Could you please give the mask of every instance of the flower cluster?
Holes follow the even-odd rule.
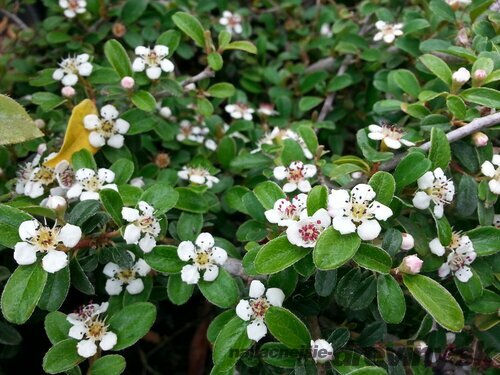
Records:
[[[450,204],[452,202],[455,191],[455,187],[452,180],[448,179],[441,168],[438,168],[433,171],[429,171],[417,180],[419,191],[417,191],[413,199],[413,203],[416,208],[424,210],[428,208],[432,202],[434,206],[433,211],[436,218],[442,218],[444,211],[444,205]]]
[[[87,115],[84,119],[84,125],[86,129],[90,131],[89,137],[89,141],[92,146],[96,148],[102,147],[106,144],[111,147],[116,148],[121,148],[124,143],[124,139],[123,134],[126,134],[129,129],[130,125],[128,122],[118,117],[119,113],[113,105],[107,105],[102,107],[100,113],[102,118],[100,118],[94,114]]]
[[[300,161],[294,161],[287,167],[281,166],[275,167],[273,172],[274,176],[277,180],[287,180],[283,187],[283,191],[287,193],[293,192],[298,189],[300,191],[306,193],[311,190],[311,184],[308,180],[316,175],[317,169],[315,165],[311,164],[305,164]]]
[[[64,86],[74,86],[78,81],[79,77],[86,77],[91,75],[93,68],[92,64],[89,62],[90,58],[89,54],[84,53],[74,57],[70,57],[63,59],[59,65],[59,68],[55,70],[52,76],[53,80],[61,81]]]
[[[474,249],[474,247],[469,237],[458,232],[453,232],[451,242],[445,246],[443,246],[438,238],[433,239],[429,244],[429,247],[432,253],[438,256],[442,256],[448,253],[446,261],[443,263],[438,272],[440,277],[444,278],[451,273],[461,282],[467,282],[473,275],[469,266],[475,259],[477,255]]]
[[[150,252],[156,245],[156,237],[158,237],[160,233],[160,224],[158,219],[154,215],[154,208],[146,202],[140,201],[138,204],[138,209],[126,207],[122,207],[122,215],[123,219],[130,223],[125,228],[123,236],[127,244],[137,244],[142,251],[146,253]]]
[[[67,196],[69,199],[78,198],[82,201],[87,200],[100,200],[99,192],[104,189],[110,189],[118,191],[117,185],[112,183],[114,181],[115,175],[113,171],[101,167],[97,172],[88,168],[83,168],[75,171],[75,182],[67,192]]]
[[[146,276],[151,271],[151,267],[142,259],[135,260],[135,256],[132,252],[128,251],[128,253],[134,263],[131,267],[122,267],[115,263],[110,262],[105,265],[103,272],[108,278],[105,287],[106,292],[110,295],[120,295],[124,286],[129,294],[133,295],[141,293],[144,289],[144,284],[142,278]]]
[[[152,49],[147,47],[139,46],[135,48],[135,53],[137,56],[132,65],[133,72],[141,72],[145,71],[148,78],[152,80],[156,80],[160,78],[162,71],[168,73],[174,71],[174,64],[167,58],[169,53],[169,47],[162,45],[156,45]]]

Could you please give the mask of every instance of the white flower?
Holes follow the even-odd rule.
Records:
[[[418,187],[420,191],[417,191],[413,200],[413,205],[417,208],[423,210],[429,208],[431,202],[434,202],[434,214],[439,220],[443,215],[444,209],[444,205],[452,202],[455,191],[454,182],[450,179],[448,179],[441,168],[438,168],[433,171],[429,171],[417,180]]]
[[[75,56],[77,57],[70,57],[63,59],[59,65],[61,67],[54,71],[52,77],[54,80],[61,81],[64,86],[74,86],[78,81],[79,76],[84,77],[88,76],[92,73],[93,67],[89,60],[90,56],[85,53]]]
[[[295,132],[291,130],[287,129],[281,129],[276,127],[270,132],[266,133],[264,137],[257,142],[257,148],[251,151],[251,153],[256,153],[262,150],[262,145],[273,145],[274,139],[281,140],[292,139],[298,143],[307,159],[312,159],[313,155],[306,145],[304,139]]]
[[[323,339],[318,339],[314,341],[311,339],[311,355],[313,359],[316,363],[325,363],[333,359],[333,348],[331,344],[327,341]]]
[[[236,308],[236,313],[238,317],[245,321],[251,321],[247,327],[247,334],[248,338],[257,342],[267,334],[267,326],[265,325],[264,318],[269,307],[274,306],[281,307],[284,300],[285,296],[282,290],[278,288],[270,288],[266,290],[264,285],[258,280],[253,280],[250,285],[249,292],[249,300],[240,300]]]
[[[42,196],[44,193],[44,187],[50,184],[55,180],[55,176],[54,169],[41,164],[39,167],[35,167],[32,171],[28,181],[26,183],[24,189],[24,194],[32,198],[36,198]]]
[[[310,217],[303,217],[298,221],[294,221],[290,223],[286,231],[287,237],[290,243],[298,246],[307,248],[315,246],[316,242],[320,235],[331,223],[331,218],[325,209],[320,209]]]
[[[500,195],[500,154],[495,154],[497,155],[493,155],[492,161],[485,161],[481,166],[481,170],[482,174],[486,176],[491,178],[488,183],[489,188],[491,192],[497,195]]]
[[[55,170],[56,178],[60,188],[64,189],[64,191],[72,187],[75,182],[75,173],[73,169],[69,163],[65,159],[56,165]]]
[[[475,251],[469,248],[465,247],[461,247],[456,250],[451,252],[449,254],[446,262],[442,264],[438,271],[439,276],[442,278],[446,277],[450,272],[461,282],[467,282],[473,275],[471,270],[468,266],[474,261],[477,255]]]
[[[231,33],[240,34],[242,33],[243,29],[241,24],[242,20],[241,16],[239,14],[233,13],[229,11],[223,11],[222,16],[219,20],[219,24],[225,26],[227,31]]]
[[[128,122],[118,117],[119,113],[113,105],[106,105],[100,109],[101,118],[94,114],[92,114],[85,116],[83,121],[86,129],[91,131],[89,135],[89,141],[92,146],[96,148],[102,147],[106,144],[114,148],[121,148],[124,143],[124,139],[123,134],[126,134],[129,129],[130,125]]]
[[[307,199],[307,195],[302,193],[294,197],[291,202],[289,199],[280,199],[275,202],[273,208],[265,211],[265,216],[268,221],[279,226],[288,226],[294,222],[299,220],[305,216],[307,216],[307,211],[306,207]]]
[[[467,235],[463,235],[459,232],[452,232],[452,238],[449,244],[445,246],[442,245],[439,238],[435,238],[429,243],[429,247],[432,253],[438,256],[444,255],[446,251],[452,252],[459,251],[463,252],[464,251],[468,252],[475,251],[471,240]]]
[[[178,172],[178,177],[184,180],[188,180],[193,183],[201,185],[205,185],[211,188],[215,184],[217,184],[220,180],[216,177],[211,175],[207,169],[200,167],[188,167],[184,166],[182,170]]]
[[[17,173],[17,179],[16,183],[15,190],[17,194],[25,194],[25,189],[27,184],[31,181],[30,179],[32,176],[34,170],[38,165],[41,158],[41,154],[45,151],[42,148],[41,152],[37,153],[34,157],[32,161],[28,162],[21,166]],[[39,195],[32,198],[43,195],[44,190],[42,185],[41,188],[41,194],[39,188],[34,191],[35,195],[39,193]]]
[[[263,115],[266,116],[273,116],[278,114],[278,112],[274,109],[274,105],[269,103],[261,103],[257,111],[258,113]]]
[[[182,120],[180,123],[180,133],[176,137],[177,141],[182,142],[187,140],[196,143],[203,144],[205,140],[206,135],[209,133],[209,129],[205,127],[195,126],[188,120]]]
[[[133,71],[140,72],[146,70],[146,74],[150,79],[155,80],[160,78],[162,71],[167,73],[174,71],[174,65],[167,57],[169,53],[169,47],[162,45],[157,45],[152,49],[142,46],[135,47],[135,53],[138,57],[134,61],[132,67]]]
[[[68,333],[69,337],[79,340],[77,347],[77,351],[79,355],[85,358],[89,358],[93,356],[97,353],[97,346],[96,342],[99,342],[99,347],[103,350],[107,351],[112,349],[117,343],[117,335],[109,330],[104,317],[100,317],[102,313],[106,312],[109,304],[106,302],[100,305],[93,304],[82,307],[75,313],[68,314],[67,319],[72,325]]]
[[[44,226],[36,220],[29,220],[22,223],[19,227],[18,233],[22,241],[16,244],[14,250],[14,258],[19,265],[28,265],[36,262],[37,256],[37,252],[44,254],[42,260],[42,266],[44,270],[50,273],[55,273],[68,265],[68,256],[63,250],[66,248],[73,248],[80,241],[82,234],[81,228],[67,223],[63,227],[55,226],[51,228]]]
[[[380,140],[388,147],[392,149],[399,149],[402,144],[408,146],[413,146],[416,144],[402,138],[404,135],[403,129],[397,127],[392,125],[384,124],[381,126],[373,124],[368,127],[369,131],[368,138],[375,140]]]
[[[379,41],[383,39],[384,42],[388,44],[392,43],[397,37],[403,35],[403,30],[402,32],[403,24],[401,23],[393,24],[389,24],[383,21],[377,21],[374,26],[380,31],[375,34],[373,41]]]
[[[358,184],[352,189],[351,194],[346,190],[332,190],[328,199],[328,212],[333,218],[332,224],[334,228],[342,234],[352,233],[356,232],[362,240],[372,240],[378,237],[381,231],[381,227],[378,221],[384,221],[393,215],[392,210],[388,207],[375,200],[376,194],[370,185],[364,184]]]
[[[455,71],[452,75],[452,77],[453,81],[459,84],[464,84],[469,81],[469,80],[471,77],[470,73],[466,68],[462,67],[457,71]]]
[[[294,191],[298,189],[302,192],[306,193],[311,190],[311,185],[307,178],[310,178],[316,175],[317,170],[315,165],[309,164],[304,164],[300,161],[294,161],[287,167],[281,166],[275,167],[273,172],[274,176],[277,180],[281,180],[286,179],[287,183],[284,184],[283,189],[284,192],[289,193]]]
[[[88,200],[99,200],[99,192],[103,189],[111,189],[118,191],[116,184],[112,184],[116,175],[111,170],[100,168],[97,173],[93,170],[88,168],[83,168],[76,171],[75,176],[76,181],[67,193],[67,197],[70,199],[79,197],[81,201]]]
[[[329,38],[333,36],[333,33],[332,28],[330,24],[325,23],[321,25],[320,32],[321,35]]]
[[[225,106],[225,110],[229,113],[232,118],[237,119],[241,119],[243,118],[244,120],[251,121],[253,118],[254,109],[251,108],[247,105],[243,103],[237,103],[233,104],[229,104]]]
[[[160,233],[160,225],[158,220],[154,215],[154,208],[144,201],[140,201],[138,204],[138,209],[123,207],[121,212],[123,219],[130,223],[126,227],[123,236],[127,244],[138,244],[142,251],[146,253],[150,252],[156,245],[156,238]]]
[[[111,262],[107,263],[103,270],[104,275],[108,277],[105,287],[106,292],[110,295],[117,295],[121,294],[124,285],[126,285],[126,289],[129,294],[133,295],[141,293],[144,289],[144,284],[141,278],[146,276],[151,271],[151,267],[142,259],[138,259],[131,268],[123,268],[116,264]],[[135,256],[132,252],[128,251],[134,262]]]
[[[178,245],[177,254],[181,260],[192,263],[184,266],[181,271],[181,279],[188,284],[197,284],[200,277],[200,271],[204,271],[202,280],[210,282],[215,280],[219,273],[219,266],[222,266],[226,261],[228,256],[226,251],[219,247],[215,246],[215,241],[212,235],[208,233],[200,233],[195,242],[189,241],[183,241]]]
[[[59,5],[63,10],[64,8],[64,15],[68,18],[72,18],[76,17],[77,14],[82,14],[86,12],[87,1],[83,0],[59,0]]]
[[[453,10],[457,10],[459,8],[465,8],[467,5],[471,4],[471,0],[445,0],[447,4],[451,6]]]

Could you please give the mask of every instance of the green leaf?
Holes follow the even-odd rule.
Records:
[[[235,281],[224,268],[220,267],[218,276],[213,282],[208,282],[200,279],[198,286],[201,292],[209,302],[222,308],[229,308],[237,303],[239,295],[237,285]]]
[[[299,110],[303,112],[308,111],[317,106],[324,101],[324,98],[320,97],[310,96],[303,96],[299,101],[299,105],[298,103]]]
[[[412,152],[402,159],[396,168],[394,173],[394,177],[396,185],[398,191],[400,191],[405,187],[416,181],[426,172],[431,168],[432,164],[430,160],[425,157],[422,153],[416,152]]]
[[[310,249],[296,246],[289,242],[286,236],[281,236],[274,239],[265,244],[260,250],[255,259],[255,266],[257,271],[261,274],[271,274],[276,273],[292,265],[307,255],[310,251]]]
[[[378,247],[372,245],[366,244],[361,244],[353,258],[354,261],[359,265],[364,268],[384,274],[389,274],[392,264],[392,260],[388,253],[382,249]]]
[[[314,285],[317,294],[322,297],[326,297],[330,295],[333,291],[335,287],[337,278],[337,270],[333,270],[325,271],[317,270],[316,272]]]
[[[276,367],[294,369],[296,361],[296,356],[293,350],[289,350],[286,346],[280,343],[276,342],[266,342],[261,346],[259,351],[261,360],[266,363]],[[275,354],[279,353],[279,355]]]
[[[132,101],[135,106],[140,109],[147,112],[152,112],[156,110],[156,100],[152,94],[146,91],[142,90],[135,92],[134,93],[131,98]]]
[[[211,102],[207,99],[203,97],[199,97],[197,98],[196,107],[197,111],[202,115],[206,117],[210,116],[214,113],[214,108]]]
[[[352,310],[361,310],[369,306],[376,295],[376,283],[375,276],[368,271],[362,272],[358,269],[351,269],[348,273],[343,276],[338,283],[335,292],[335,299],[339,305]]]
[[[73,168],[75,171],[79,169],[86,168],[93,169],[91,170],[95,170],[97,169],[97,165],[92,154],[86,149],[82,149],[72,154],[71,159],[71,164]]]
[[[460,294],[465,302],[469,304],[480,298],[483,294],[483,286],[480,277],[474,271],[472,277],[465,283],[460,281],[455,277],[453,278],[456,286]]]
[[[69,267],[66,267],[55,273],[48,274],[47,281],[40,299],[38,302],[38,307],[45,310],[50,311],[54,311],[59,309],[63,303],[67,296],[70,285],[70,276]]]
[[[37,92],[32,95],[32,102],[40,106],[43,111],[47,112],[52,110],[66,102],[66,99],[52,93],[48,92]]]
[[[404,318],[406,310],[406,304],[404,295],[397,281],[390,275],[379,275],[377,279],[377,299],[378,309],[384,321],[391,324],[399,324]]]
[[[309,216],[311,216],[320,209],[327,209],[328,192],[327,188],[322,185],[318,185],[313,188],[308,194],[307,199],[307,211]]]
[[[213,348],[213,359],[216,366],[220,372],[230,370],[251,345],[254,342],[248,338],[246,328],[248,323],[236,316],[229,321],[222,329],[216,339]]]
[[[266,181],[261,183],[254,188],[254,194],[258,200],[266,210],[274,208],[274,204],[277,200],[286,198],[285,194],[279,186],[275,183],[271,181]]]
[[[217,52],[212,52],[208,54],[207,59],[208,64],[211,69],[215,71],[219,71],[223,66],[223,59],[221,55]],[[231,96],[233,95],[228,95]]]
[[[497,253],[500,248],[500,229],[492,227],[480,227],[469,231],[466,233],[469,237],[473,244],[474,249],[478,256],[486,256],[491,255]]]
[[[207,337],[210,342],[214,343],[221,330],[225,327],[228,322],[236,316],[235,310],[226,310],[213,319],[209,326],[207,330]]]
[[[360,129],[356,134],[357,145],[361,150],[365,158],[372,162],[376,162],[385,161],[393,158],[393,152],[380,152],[374,149],[371,145],[365,129]]]
[[[123,223],[121,211],[123,207],[123,203],[121,197],[119,193],[112,189],[102,189],[99,194],[102,203],[105,209],[110,215],[113,220],[119,227],[123,225]]]
[[[347,374],[350,375],[387,375],[387,371],[383,368],[374,366],[364,366],[352,371]]]
[[[457,302],[449,292],[441,285],[428,277],[421,275],[403,275],[403,282],[417,302],[433,317],[436,322],[449,331],[458,332],[462,330],[464,326],[464,317],[461,309]]]
[[[34,219],[29,215],[22,211],[16,208],[1,204],[0,205],[0,233],[2,234],[0,237],[0,245],[11,248],[13,248],[17,242],[21,241],[18,233],[20,224],[25,221]]]
[[[118,185],[126,184],[132,176],[134,172],[134,163],[130,160],[124,158],[120,158],[111,165],[109,169],[115,173],[115,177],[113,182]]]
[[[146,9],[148,5],[149,1],[147,0],[138,1],[136,0],[127,0],[123,5],[121,9],[121,18],[125,24],[130,24],[134,22],[139,19]],[[93,373],[92,371],[92,375],[94,375]]]
[[[445,1],[441,0],[432,0],[429,5],[431,12],[439,17],[440,17],[451,23],[455,23],[455,13],[451,7]]]
[[[151,205],[155,210],[155,215],[158,217],[173,208],[176,204],[179,198],[179,194],[170,184],[164,183],[159,182],[151,186],[144,192],[140,198],[140,201],[145,201]]]
[[[478,205],[478,186],[474,178],[469,175],[465,174],[461,176],[460,181],[458,185],[458,190],[456,198],[456,206],[460,208],[457,213],[460,217],[467,217],[473,215]]]
[[[71,323],[67,321],[67,316],[59,311],[54,311],[48,314],[47,314],[44,321],[44,325],[47,336],[52,344],[55,344],[68,338],[68,334],[71,327]]]
[[[374,190],[376,194],[376,200],[381,203],[388,206],[391,202],[393,198],[396,186],[395,180],[391,174],[387,172],[379,171],[374,174],[369,180],[369,184]]]
[[[42,294],[47,280],[47,273],[43,269],[40,261],[33,264],[25,266],[19,266],[10,277],[3,291],[1,299],[1,307],[3,315],[7,321],[17,324],[25,323],[31,316]]]
[[[318,269],[325,270],[335,269],[340,267],[352,258],[358,249],[361,243],[359,236],[355,233],[344,235],[342,235],[330,226],[321,234],[313,251],[313,257],[314,263]]]
[[[434,214],[433,215],[436,225],[436,229],[439,239],[441,243],[442,244],[446,245],[450,243],[452,238],[452,229],[445,215],[442,218],[438,219],[436,218]]]
[[[460,95],[464,100],[470,102],[488,107],[497,109],[500,108],[500,91],[490,88],[482,87],[480,88],[473,88],[467,89],[461,92]]]
[[[449,67],[443,60],[436,56],[430,54],[426,54],[420,57],[420,61],[436,76],[440,79],[450,87],[452,82],[452,73]]]
[[[247,52],[252,54],[256,54],[257,53],[257,49],[254,44],[248,41],[236,41],[228,44],[224,47],[224,50],[239,50]]]
[[[316,133],[312,128],[311,126],[305,125],[301,125],[298,130],[300,135],[306,144],[307,148],[313,153],[317,150],[319,146],[318,139]]]
[[[341,90],[353,84],[353,80],[350,75],[346,74],[342,74],[344,75],[338,75],[333,78],[330,82],[327,87],[327,91],[329,92],[333,92]]]
[[[229,136],[224,136],[220,141],[217,148],[216,152],[218,160],[221,165],[224,169],[229,169],[231,162],[236,156],[237,146],[235,140]]]
[[[311,337],[307,328],[303,322],[290,311],[281,307],[271,306],[265,315],[264,319],[267,326],[272,335],[282,343],[291,348],[300,348],[310,345]]]
[[[118,41],[113,39],[106,42],[104,46],[104,53],[109,63],[120,76],[122,78],[126,76],[132,76],[133,74],[131,65],[130,60],[125,50],[122,45]]]
[[[412,97],[417,98],[421,90],[419,83],[414,73],[408,70],[404,69],[399,69],[392,72],[391,71],[391,75],[395,82],[398,86],[400,88],[405,92],[412,96]]]
[[[78,365],[80,363],[86,359],[79,356],[77,352],[77,340],[71,338],[59,342],[49,349],[49,350],[45,355],[43,359],[43,368],[46,373],[51,374],[55,374],[67,371]]]
[[[113,350],[122,350],[136,343],[140,339],[147,334],[155,321],[156,317],[156,307],[152,304],[148,302],[139,302],[125,307],[121,310],[113,315],[109,320],[109,329],[118,336],[117,344],[113,348]]]
[[[177,12],[172,16],[172,20],[177,27],[192,39],[193,39],[198,46],[203,48],[205,45],[205,32],[203,27],[198,19],[188,13],[182,12]]]
[[[211,86],[207,89],[208,94],[211,96],[218,98],[227,98],[233,96],[235,93],[235,88],[232,84],[225,82],[220,82],[222,83],[217,83]]]
[[[84,294],[91,295],[95,294],[95,288],[82,268],[77,258],[73,258],[70,262],[70,266],[71,282],[73,286]]]
[[[191,296],[194,290],[194,286],[186,283],[182,281],[180,274],[174,274],[169,276],[167,286],[167,293],[170,301],[176,305],[181,305],[187,302]]]
[[[201,231],[203,224],[203,215],[186,212],[181,212],[176,228],[178,237],[182,241],[191,240],[189,241],[194,241],[197,237]]]
[[[429,152],[429,158],[432,163],[432,169],[441,168],[446,169],[451,160],[451,150],[449,142],[446,137],[446,134],[440,129],[434,126],[431,131],[431,144]]]
[[[33,121],[24,108],[11,98],[0,94],[0,108],[3,108],[0,112],[0,145],[5,145],[18,143],[28,141],[37,138],[42,137],[43,133],[37,128]]]
[[[2,321],[0,321],[0,344],[5,345],[13,346],[18,345],[22,342],[22,337],[16,329],[12,326]]]
[[[448,95],[446,102],[448,108],[455,118],[460,119],[464,119],[466,115],[467,108],[463,100],[459,97],[455,95]]]
[[[179,187],[175,189],[178,195],[178,199],[175,208],[185,211],[195,213],[204,213],[208,211],[208,202],[204,199],[202,194],[198,193],[188,188]]]
[[[125,358],[117,354],[113,354],[104,356],[96,360],[92,365],[90,369],[91,375],[117,375],[121,374],[125,370],[126,364]]]
[[[498,293],[497,293],[487,289],[483,291],[483,295],[468,305],[469,309],[473,311],[482,314],[493,314],[497,313],[500,306],[500,297]]]
[[[177,48],[181,40],[181,34],[176,30],[169,30],[164,32],[158,37],[156,41],[156,45],[163,45],[168,47],[169,48],[169,52],[168,56],[171,57]]]
[[[332,365],[335,370],[342,375],[347,375],[347,374],[360,368],[363,368],[371,365],[372,363],[364,356],[352,351],[343,350],[335,354],[335,357],[333,361]]]

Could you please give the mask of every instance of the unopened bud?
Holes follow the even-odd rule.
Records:
[[[196,89],[196,85],[194,83],[190,83],[185,86],[185,91],[191,91]]]
[[[356,179],[358,179],[362,177],[363,175],[363,173],[359,171],[357,171],[352,173],[351,174],[351,178]]]
[[[59,196],[54,196],[50,195],[45,203],[45,207],[52,209],[56,211],[64,210],[67,206],[67,202],[66,201],[63,197]]]
[[[61,89],[61,93],[64,97],[69,98],[73,97],[74,96],[76,92],[74,88],[70,86],[65,86]]]
[[[127,31],[126,26],[119,22],[117,22],[113,24],[112,28],[112,32],[115,37],[119,38],[123,37],[126,33]]]
[[[446,335],[446,343],[449,345],[453,344],[455,340],[456,336],[455,333],[451,332],[447,332]]]
[[[411,250],[414,246],[414,239],[412,235],[408,233],[402,233],[402,237],[401,250],[405,250],[406,251]]]
[[[414,255],[404,257],[402,262],[398,268],[398,271],[402,273],[410,274],[414,275],[419,273],[421,269],[423,262],[418,256]]]
[[[37,150],[37,154],[42,155],[47,149],[47,145],[44,143],[40,143],[42,144],[38,145]]]
[[[483,147],[487,145],[489,140],[488,136],[485,133],[481,132],[477,132],[472,135],[473,144],[477,147]]]
[[[327,341],[323,339],[318,339],[314,341],[311,339],[311,355],[313,359],[316,363],[325,363],[331,361],[333,358],[333,348],[331,344]]]
[[[170,118],[172,114],[172,112],[170,108],[168,107],[162,107],[159,112],[162,117],[166,119]]]
[[[140,188],[144,187],[145,183],[144,182],[143,177],[135,177],[137,178],[133,178],[130,182],[130,185]]]
[[[471,77],[470,72],[465,68],[461,67],[458,71],[455,71],[452,75],[452,77],[453,81],[461,85],[465,84]]]
[[[127,76],[123,77],[120,83],[122,88],[129,90],[133,88],[135,84],[135,80],[131,77],[130,76]]]
[[[42,129],[44,128],[46,124],[44,120],[42,119],[35,119],[34,121],[35,125],[38,129]]]
[[[487,76],[488,75],[486,71],[482,69],[477,69],[474,73],[474,79],[479,81],[483,81]]]
[[[418,354],[422,356],[425,355],[426,352],[428,348],[428,346],[425,342],[421,340],[416,340],[413,345],[414,349]]]
[[[168,154],[163,152],[156,155],[154,162],[160,169],[163,169],[168,167],[170,163],[170,158]]]

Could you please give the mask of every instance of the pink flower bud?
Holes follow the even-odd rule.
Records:
[[[483,81],[487,76],[488,75],[486,71],[482,69],[479,69],[474,72],[474,79],[479,81]]]
[[[46,124],[44,120],[42,119],[35,119],[34,121],[35,125],[38,129],[42,129],[44,128]]]
[[[125,89],[129,90],[133,88],[135,84],[135,80],[131,77],[130,76],[126,76],[122,78],[121,83],[121,87]]]
[[[488,136],[484,133],[481,132],[477,132],[472,135],[473,144],[477,147],[483,147],[487,145],[489,140]]]
[[[417,257],[419,256],[413,255],[412,255],[404,257],[402,262],[398,269],[399,269],[400,272],[408,274],[417,274],[420,272],[423,262],[422,260]]]
[[[74,88],[70,86],[65,86],[61,89],[61,93],[64,97],[69,98],[73,97],[74,96],[76,92]]]
[[[403,250],[407,251],[413,248],[414,246],[414,239],[412,235],[408,233],[402,233],[402,242],[400,247],[402,251]]]

